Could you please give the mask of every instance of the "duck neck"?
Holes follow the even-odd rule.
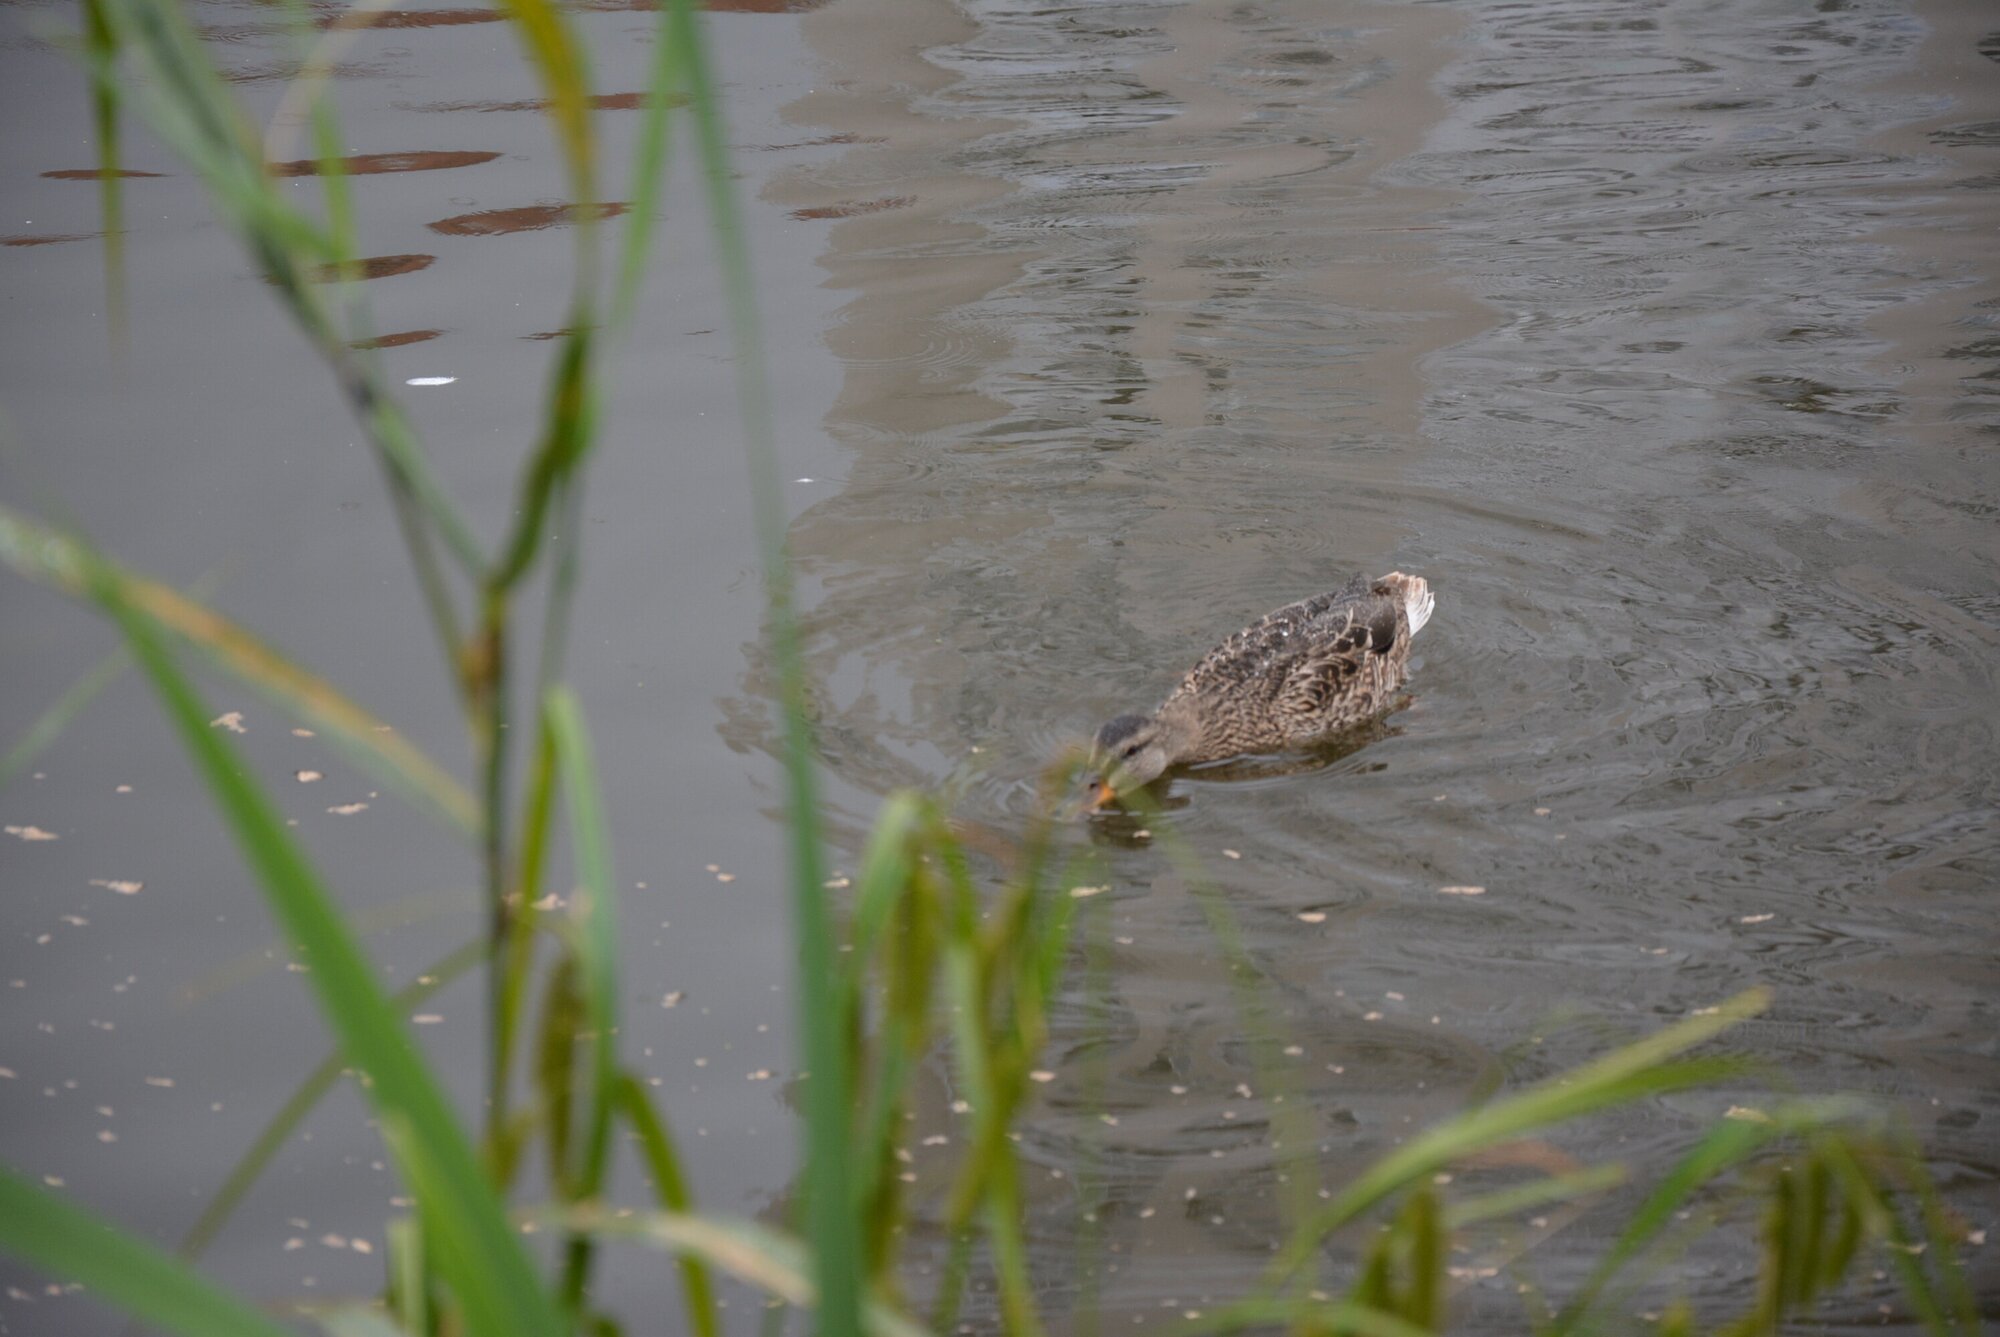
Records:
[[[1201,760],[1204,731],[1192,698],[1185,694],[1175,693],[1154,714],[1159,727],[1161,743],[1168,756],[1169,765]]]

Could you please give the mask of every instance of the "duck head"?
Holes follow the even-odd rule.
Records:
[[[1197,734],[1183,712],[1168,706],[1153,715],[1125,714],[1112,719],[1099,729],[1092,746],[1091,779],[1088,786],[1088,808],[1100,809],[1116,799],[1153,781],[1193,749]]]

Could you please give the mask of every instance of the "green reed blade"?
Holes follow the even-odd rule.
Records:
[[[594,342],[586,313],[572,312],[572,326],[564,335],[547,401],[542,438],[526,464],[516,490],[515,523],[486,582],[489,600],[506,592],[521,580],[532,566],[548,531],[547,518],[553,498],[580,466],[595,437],[596,407],[591,375]]]
[[[576,204],[586,207],[595,200],[595,143],[591,128],[589,96],[590,82],[585,54],[562,11],[548,0],[500,0],[500,8],[506,13],[530,63],[541,80]]]
[[[342,253],[334,237],[292,204],[267,173],[261,142],[203,49],[189,19],[172,0],[97,0],[111,36],[142,77],[134,81],[148,125],[201,176],[221,217],[237,234],[288,309],[332,365],[394,487],[414,500],[468,575],[479,572],[484,560],[470,529],[457,514],[383,386],[349,354],[313,288],[316,274],[340,272]],[[412,556],[422,559],[425,548],[412,544]]]
[[[1742,1064],[1727,1060],[1670,1061],[1769,1005],[1769,991],[1755,988],[1737,996],[1704,1015],[1692,1017],[1575,1069],[1439,1124],[1377,1162],[1293,1233],[1266,1273],[1267,1284],[1282,1284],[1316,1249],[1326,1234],[1401,1188],[1426,1177],[1473,1150],[1516,1137],[1532,1128],[1563,1122],[1609,1106],[1706,1083],[1740,1071]]]
[[[130,651],[121,645],[103,658],[87,673],[73,684],[33,722],[20,739],[0,759],[0,788],[4,788],[51,745],[78,715],[131,664]]]
[[[85,552],[85,588],[120,625],[259,882],[275,917],[301,948],[313,989],[349,1060],[368,1075],[367,1091],[398,1156],[406,1181],[423,1204],[442,1272],[448,1278],[474,1328],[484,1335],[556,1333],[561,1323],[494,1194],[482,1175],[455,1116],[329,894],[268,795],[251,780],[236,753],[211,726],[193,687],[174,664],[151,624],[125,597],[126,584],[108,567]]]
[[[84,595],[90,570],[117,587],[121,603],[150,625],[187,641],[214,663],[301,720],[327,732],[359,764],[408,797],[465,832],[475,832],[480,822],[471,796],[433,760],[339,692],[331,683],[292,663],[248,631],[167,585],[124,570],[88,551],[83,543],[0,505],[0,560],[21,574],[76,595]]]
[[[408,1333],[379,1308],[358,1303],[350,1303],[331,1308],[310,1308],[308,1312],[316,1325],[330,1337],[408,1337]]]
[[[296,1129],[338,1081],[348,1065],[344,1051],[335,1050],[312,1071],[258,1133],[177,1245],[176,1254],[188,1260],[198,1259]],[[404,1013],[432,996],[486,957],[486,944],[480,939],[461,946],[420,972],[418,980],[395,993],[390,1000],[399,1013]]]
[[[406,1334],[425,1334],[432,1331],[428,1270],[425,1264],[421,1229],[416,1221],[407,1216],[388,1222],[385,1233],[388,1278],[386,1301]]]
[[[1629,1177],[1629,1170],[1621,1164],[1607,1164],[1533,1180],[1523,1184],[1458,1201],[1446,1209],[1445,1218],[1448,1229],[1459,1230],[1491,1220],[1507,1218],[1534,1209],[1596,1195],[1625,1183]]]
[[[618,1110],[635,1134],[653,1181],[657,1198],[665,1211],[685,1215],[693,1210],[692,1196],[675,1146],[665,1121],[660,1117],[637,1078],[628,1073],[621,1074],[613,1090]],[[690,1329],[699,1337],[719,1337],[720,1328],[713,1285],[707,1262],[694,1251],[682,1251],[678,1259]]]
[[[715,1269],[794,1307],[812,1308],[818,1300],[811,1255],[798,1239],[759,1224],[669,1213],[637,1213],[615,1216],[601,1208],[587,1205],[543,1213],[537,1220],[553,1228],[587,1233],[602,1240],[644,1244],[667,1251],[695,1253]],[[872,1337],[930,1337],[927,1331],[884,1304],[872,1300],[859,1309],[860,1329]],[[818,1332],[825,1332],[823,1308]]]
[[[779,488],[762,349],[747,256],[717,96],[700,24],[688,0],[668,0],[674,38],[680,49],[732,334],[753,512],[769,611],[768,636],[779,685],[791,850],[791,879],[798,952],[797,997],[805,1068],[807,1207],[820,1299],[819,1321],[822,1337],[854,1337],[860,1324],[859,1231],[847,1163],[851,1140],[852,1100],[846,1041],[837,1024],[835,949],[824,900],[821,830],[807,689],[792,601],[783,498]]]
[[[617,900],[607,821],[598,788],[592,749],[580,706],[568,687],[552,688],[544,704],[544,714],[557,758],[569,814],[578,885],[571,904],[574,955],[588,1036],[588,1084],[582,1160],[575,1179],[578,1197],[594,1198],[602,1192],[608,1164],[611,1116],[615,1098],[617,1011]],[[587,1240],[573,1240],[565,1273],[564,1299],[573,1307],[581,1307],[588,1270]]]
[[[121,44],[104,10],[104,0],[83,0],[84,54],[91,74],[93,127],[99,180],[99,203],[104,239],[103,251],[107,318],[114,346],[122,346],[127,322],[124,274],[124,228],[119,116],[122,95],[116,73]]]
[[[500,949],[488,978],[488,1035],[486,1147],[490,1172],[498,1184],[508,1185],[512,1175],[497,1172],[509,1161],[502,1157],[501,1133],[508,1121],[514,1054],[530,987],[541,889],[553,813],[557,774],[556,752],[545,714],[538,724],[536,748],[524,799],[511,895],[489,909],[497,929],[488,936]]]
[[[0,1246],[53,1276],[83,1284],[89,1291],[146,1322],[192,1337],[283,1337],[289,1331],[213,1285],[179,1259],[5,1170],[0,1169]]]
[[[1436,1337],[1435,1330],[1412,1323],[1396,1315],[1352,1301],[1325,1301],[1259,1298],[1229,1305],[1197,1320],[1188,1320],[1170,1330],[1172,1337],[1204,1337],[1251,1328],[1274,1328],[1283,1324],[1292,1330],[1316,1333],[1347,1333],[1357,1337]]]
[[[1692,1195],[1724,1173],[1744,1163],[1774,1141],[1854,1118],[1866,1108],[1851,1100],[1836,1098],[1781,1104],[1764,1119],[1725,1119],[1717,1123],[1670,1169],[1630,1218],[1605,1256],[1552,1322],[1552,1332],[1588,1329],[1587,1320],[1599,1295],[1617,1272],[1656,1239]]]
[[[668,166],[671,140],[668,134],[670,109],[685,98],[679,95],[684,54],[674,39],[674,20],[665,5],[653,36],[654,50],[626,196],[631,202],[624,226],[609,323],[614,330],[623,330],[629,323],[644,289],[647,270],[646,263],[660,191]]]

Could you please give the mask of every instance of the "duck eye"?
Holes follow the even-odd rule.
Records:
[[[1142,749],[1142,745],[1135,743],[1127,746],[1121,753],[1122,758],[1126,759],[1130,759],[1137,756]]]

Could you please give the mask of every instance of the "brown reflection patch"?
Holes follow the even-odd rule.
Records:
[[[914,197],[886,197],[876,200],[797,209],[790,212],[793,218],[804,220],[841,219],[903,207],[914,203]]]
[[[25,247],[47,245],[93,239],[103,236],[102,232],[88,232],[77,234],[59,234],[19,235],[0,237],[0,245],[15,247]]]
[[[623,203],[600,203],[595,205],[555,204],[530,205],[512,209],[483,211],[446,218],[427,224],[431,230],[445,235],[466,236],[502,235],[542,229],[590,219],[603,219],[618,216],[627,210]]]
[[[427,268],[434,262],[436,257],[423,254],[399,254],[364,258],[343,264],[330,263],[314,267],[309,276],[313,282],[331,282],[347,279],[362,281],[417,272]]]
[[[352,155],[341,160],[348,175],[361,175],[450,169],[488,162],[501,156],[497,151],[415,151],[411,152]],[[297,177],[319,174],[321,164],[315,159],[270,163],[269,170],[277,177]]]
[[[418,112],[491,112],[546,111],[550,104],[545,98],[508,101],[447,102],[423,104],[397,103],[397,109]],[[620,111],[642,110],[647,96],[642,92],[593,95],[587,102],[594,110]],[[686,96],[676,94],[665,99],[668,106],[676,107],[686,105]]]
[[[381,335],[373,338],[350,341],[348,347],[363,351],[395,348],[425,342],[439,337],[444,331],[436,329],[422,329]]]
[[[701,7],[712,12],[777,14],[802,13],[822,7],[829,0],[704,0]],[[574,0],[572,8],[602,12],[653,12],[659,8],[658,0]]]
[[[93,169],[63,169],[47,171],[40,174],[43,178],[63,180],[100,180],[108,178],[130,179],[161,177],[161,173],[127,169]]]
[[[786,151],[814,147],[859,144],[881,144],[889,142],[884,136],[864,136],[849,132],[841,132],[811,139],[782,144],[753,145],[748,147],[754,151]]]
[[[501,11],[490,9],[460,9],[414,10],[398,9],[377,11],[371,14],[352,16],[345,12],[321,18],[317,25],[322,28],[418,29],[498,22],[504,17]]]

